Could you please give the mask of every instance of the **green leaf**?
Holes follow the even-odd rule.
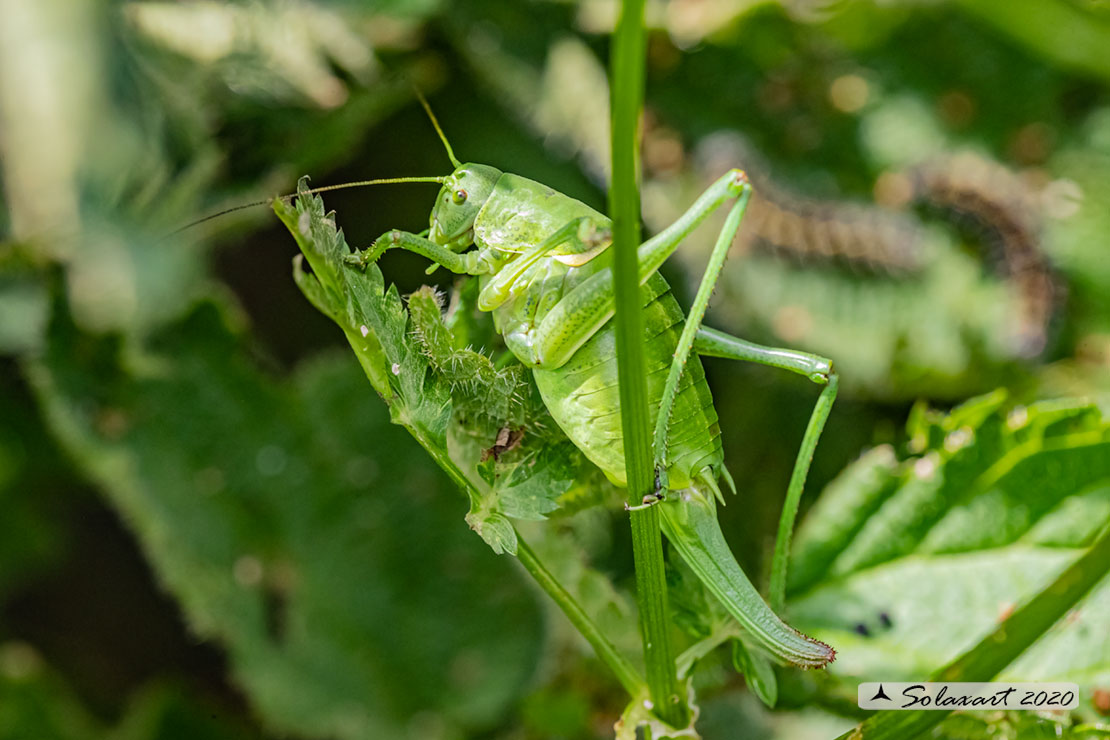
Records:
[[[1110,572],[1110,526],[1100,534],[1098,539],[1055,578],[987,634],[971,648],[931,675],[930,680],[948,682],[991,680],[1074,607],[1079,600]],[[839,740],[907,740],[921,736],[946,718],[947,711],[914,710],[910,711],[881,711],[873,714],[854,730],[842,736]],[[1104,637],[1105,630],[1096,639]]]
[[[477,508],[516,519],[541,520],[558,508],[558,499],[573,485],[582,466],[582,454],[560,431],[541,402],[527,371],[517,362],[498,369],[484,353],[453,347],[454,339],[442,317],[440,299],[431,288],[423,287],[411,295],[408,302],[414,338],[419,342],[435,373],[450,385],[453,408],[451,439],[458,441],[452,455],[464,470],[475,468],[485,487],[479,486],[483,499]]]
[[[939,729],[939,740],[996,740],[1000,738],[1016,738],[1022,740],[1096,740],[1110,736],[1110,730],[1073,724],[1067,716],[1048,716],[1044,713],[1019,711],[1000,713],[977,713],[955,714],[947,718]]]
[[[890,446],[881,446],[868,451],[855,463],[847,468],[830,485],[814,505],[799,529],[795,543],[793,561],[788,572],[788,585],[791,590],[799,591],[819,580],[833,557],[848,546],[852,539],[897,485],[895,453]]]
[[[778,690],[773,665],[757,648],[747,646],[742,639],[732,640],[732,657],[734,666],[739,673],[743,674],[750,689],[768,708],[773,708],[777,702]]]
[[[52,430],[81,468],[105,493],[134,531],[162,584],[177,597],[194,631],[225,646],[233,674],[260,716],[281,732],[342,738],[397,737],[417,715],[435,722],[448,734],[487,728],[518,697],[534,667],[542,641],[536,605],[508,564],[491,557],[458,522],[461,506],[451,484],[426,463],[422,451],[388,422],[380,401],[368,392],[361,372],[346,358],[321,359],[284,382],[264,375],[249,360],[220,307],[206,302],[143,348],[80,333],[60,310],[54,319],[46,356],[27,367]],[[423,406],[407,409],[416,419]]]
[[[14,247],[0,243],[0,354],[16,354],[38,349],[41,345],[49,309],[49,296],[44,278],[23,265],[12,264],[17,260],[12,254]]]
[[[1002,392],[974,399],[947,414],[918,409],[912,416],[908,429],[914,454],[896,462],[887,448],[872,451],[850,466],[828,487],[797,534],[791,615],[796,624],[837,646],[839,656],[829,672],[850,681],[920,679],[977,642],[1072,562],[1110,521],[1110,427],[1094,404],[1070,399],[1009,408]],[[1110,583],[1094,589],[1074,615],[1057,626],[1000,675],[1004,679],[1077,681],[1085,692],[1110,680],[1110,655],[1104,635],[1110,634]]]
[[[526,444],[498,458],[491,457],[477,467],[499,501],[499,508],[508,516],[519,519],[543,519],[558,507],[558,499],[574,482],[578,470],[577,448],[567,440],[552,444],[541,440],[534,444]]]
[[[514,528],[507,518],[498,512],[472,506],[471,510],[466,515],[465,519],[467,523],[493,550],[497,554],[507,553],[511,555],[517,555],[518,539]]]
[[[580,452],[567,440],[553,442],[538,436],[527,437],[514,449],[494,455],[489,448],[497,439],[476,437],[456,423],[451,427],[449,439],[451,456],[464,471],[474,471],[468,477],[471,484],[466,488],[472,503],[466,518],[471,527],[497,552],[516,553],[516,538],[508,517],[524,520],[541,520],[558,508],[558,499],[574,482],[580,466]]]
[[[424,286],[409,296],[408,303],[413,335],[435,372],[449,384],[455,413],[461,423],[494,433],[504,428],[518,429],[528,424],[536,414],[547,416],[541,404],[531,402],[533,394],[527,373],[518,362],[500,369],[484,354],[454,346],[454,338],[443,319],[440,298],[432,288]]]

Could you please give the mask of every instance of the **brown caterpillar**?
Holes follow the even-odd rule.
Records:
[[[1028,357],[1039,355],[1046,347],[1049,326],[1056,308],[1062,301],[1062,289],[1041,247],[1043,216],[1039,194],[1016,173],[997,163],[972,154],[961,154],[928,162],[907,172],[916,201],[954,216],[979,232],[981,242],[992,252],[986,255],[998,274],[1015,285],[1021,298],[1018,317],[1019,354]]]
[[[828,259],[873,271],[900,274],[915,271],[920,268],[924,256],[918,225],[908,214],[872,206],[807,199],[788,195],[761,178],[755,187],[747,216],[750,220],[741,237],[749,247],[799,256],[802,260]]]
[[[761,250],[794,256],[803,261],[826,260],[895,277],[916,273],[928,262],[924,224],[907,209],[911,204],[941,213],[959,226],[971,226],[994,272],[1016,287],[1020,312],[1015,318],[1016,355],[1033,358],[1045,350],[1052,316],[1061,300],[1061,289],[1041,248],[1043,216],[1038,192],[1015,172],[975,154],[962,154],[933,159],[906,172],[885,174],[876,186],[882,206],[796,196],[775,185],[765,174],[770,169],[734,134],[715,134],[703,140],[695,154],[703,171],[716,171],[726,159],[744,164],[753,180],[754,192],[744,228],[736,246],[739,251]]]
[[[720,167],[742,165],[753,182],[753,193],[736,248],[741,253],[757,250],[770,251],[781,256],[794,256],[805,262],[816,260],[829,260],[854,269],[897,275],[916,272],[925,261],[920,223],[905,211],[871,205],[801,196],[782,188],[768,174],[771,168],[738,134],[723,131],[704,138],[698,145],[695,155],[698,171],[715,173]]]

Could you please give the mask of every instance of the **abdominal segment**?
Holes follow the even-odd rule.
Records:
[[[555,420],[577,447],[617,485],[626,486],[622,424],[619,403],[615,330],[611,319],[579,349],[566,364],[555,370],[535,370],[535,380],[546,405]],[[716,478],[723,460],[718,419],[700,360],[694,355],[688,360],[674,404],[668,441],[668,474],[671,489],[685,488],[707,467]],[[649,401],[653,423],[658,410],[663,390],[685,317],[667,286],[653,284],[664,279],[655,274],[642,289],[659,294],[644,307],[644,349]]]

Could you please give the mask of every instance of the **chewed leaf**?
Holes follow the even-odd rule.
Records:
[[[404,425],[469,495],[471,506],[466,521],[496,552],[516,553],[517,537],[509,518],[539,520],[558,509],[558,499],[573,486],[583,466],[583,457],[552,421],[526,371],[517,363],[499,367],[486,354],[457,346],[459,336],[478,336],[480,327],[466,325],[466,308],[454,315],[451,327],[444,321],[442,299],[430,288],[422,288],[409,296],[407,308],[393,285],[387,288],[378,266],[352,264],[351,251],[320,198],[307,192],[302,181],[295,204],[276,201],[273,209],[294,235],[303,254],[295,262],[294,278],[307,299],[342,328],[368,378],[388,404],[393,422]]]
[[[451,456],[467,474],[469,481],[470,509],[466,521],[498,552],[516,553],[516,540],[502,531],[512,529],[508,519],[541,520],[558,508],[558,499],[574,482],[581,456],[569,441],[552,441],[539,437],[529,438],[526,433],[515,448],[498,454],[492,454],[489,447],[496,439],[475,436],[456,422],[449,429],[449,447]]]
[[[479,468],[500,503],[499,508],[508,516],[519,519],[543,519],[558,507],[558,499],[574,482],[578,466],[576,448],[568,441],[553,443],[542,441],[530,445],[526,439],[521,446],[506,454],[479,464]]]
[[[468,349],[459,349],[454,346],[452,336],[442,317],[440,301],[433,289],[426,286],[410,295],[408,301],[413,337],[435,372],[450,386],[455,412],[471,419],[478,419],[486,429],[517,428],[524,426],[538,410],[530,401],[532,395],[527,378],[518,363],[500,369],[484,354]]]

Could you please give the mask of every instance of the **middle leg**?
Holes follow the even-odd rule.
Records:
[[[769,600],[773,609],[780,611],[784,605],[787,567],[794,524],[805,483],[817,444],[838,392],[838,377],[830,360],[813,354],[787,349],[762,346],[707,327],[700,327],[695,343],[695,350],[701,355],[752,362],[788,370],[805,376],[813,382],[824,386],[812,412],[795,461],[780,518],[772,564]]]

